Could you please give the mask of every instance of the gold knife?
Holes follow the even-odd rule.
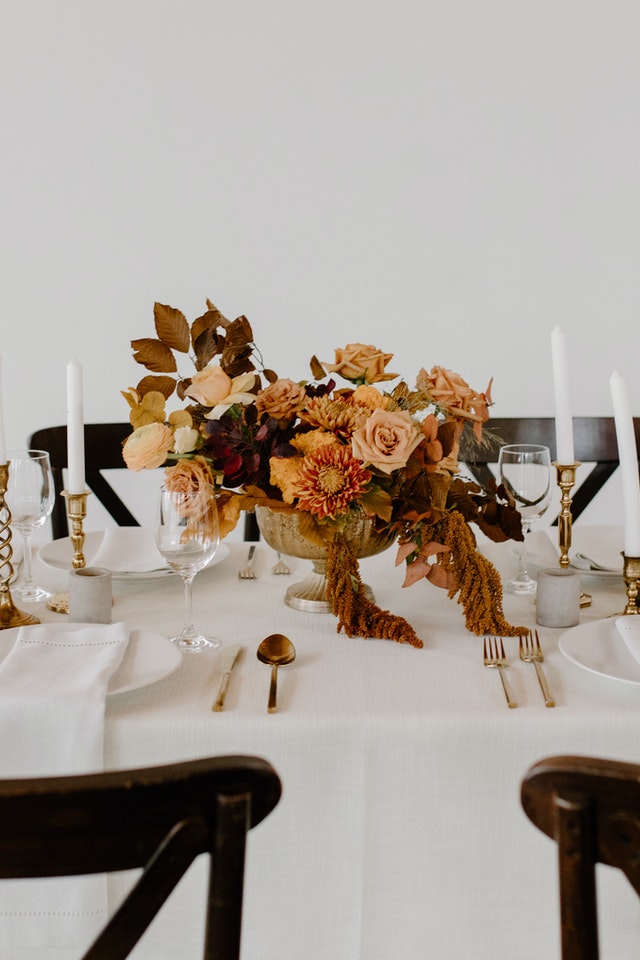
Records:
[[[221,654],[221,665],[222,675],[220,681],[217,698],[212,707],[212,711],[222,711],[228,685],[232,670],[238,659],[239,655],[244,648],[240,645],[234,645],[224,650]]]

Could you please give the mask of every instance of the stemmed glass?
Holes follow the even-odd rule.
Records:
[[[518,574],[504,586],[508,592],[519,594],[536,594],[536,581],[529,576],[526,567],[526,536],[530,531],[533,524],[546,512],[551,500],[551,461],[549,448],[541,445],[527,444],[514,444],[501,447],[498,460],[500,481],[513,498],[521,516],[525,539],[519,544]]]
[[[185,623],[179,634],[171,639],[183,651],[198,652],[219,647],[219,639],[203,636],[194,626],[192,610],[192,586],[195,575],[213,559],[219,543],[219,530],[215,491],[214,487],[208,484],[201,484],[191,490],[172,490],[164,484],[160,492],[156,530],[156,543],[159,551],[170,568],[176,571],[184,580],[185,614]]]
[[[48,452],[40,450],[21,450],[8,452],[9,474],[6,501],[12,516],[11,524],[20,534],[23,540],[24,552],[22,567],[22,574],[16,585],[12,587],[12,593],[24,601],[35,602],[49,598],[52,594],[37,584],[32,575],[32,552],[31,539],[35,530],[42,525],[52,512],[55,496],[54,482]]]

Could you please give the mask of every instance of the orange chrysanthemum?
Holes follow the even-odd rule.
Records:
[[[338,447],[327,445],[305,459],[296,489],[297,503],[298,508],[322,517],[335,519],[336,515],[345,513],[352,502],[356,500],[371,478],[371,474],[360,461],[354,459],[348,447]]]
[[[315,426],[331,432],[340,437],[349,438],[366,420],[371,412],[367,407],[354,405],[339,398],[324,396],[314,398],[308,402],[305,410],[301,414],[301,419]]]

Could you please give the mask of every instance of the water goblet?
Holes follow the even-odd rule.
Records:
[[[526,537],[534,523],[544,515],[550,503],[552,490],[551,485],[552,474],[550,452],[548,447],[542,445],[526,444],[512,444],[501,447],[498,460],[500,481],[512,498],[521,516],[524,539],[518,543],[518,571],[516,576],[505,584],[505,591],[518,594],[535,595],[537,582],[527,573],[526,558]]]
[[[195,575],[213,559],[219,543],[219,529],[215,490],[210,484],[200,484],[192,490],[173,490],[164,484],[160,492],[156,530],[156,543],[159,551],[170,568],[180,575],[184,583],[185,621],[182,630],[172,640],[183,651],[198,652],[219,647],[219,639],[205,636],[194,627],[192,608],[192,586]]]
[[[31,542],[34,531],[44,523],[52,511],[55,497],[54,481],[48,452],[40,450],[17,450],[8,452],[9,472],[8,484],[5,498],[12,517],[11,524],[21,535],[23,542],[23,558],[21,575],[12,589],[13,594],[24,601],[35,602],[49,598],[52,594],[36,583],[32,573],[32,546]]]

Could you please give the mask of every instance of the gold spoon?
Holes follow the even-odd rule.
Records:
[[[277,676],[278,666],[289,664],[295,660],[296,652],[294,645],[287,637],[281,634],[272,634],[264,639],[260,644],[257,651],[257,656],[260,661],[271,666],[271,678],[268,705],[268,712],[276,712]]]

